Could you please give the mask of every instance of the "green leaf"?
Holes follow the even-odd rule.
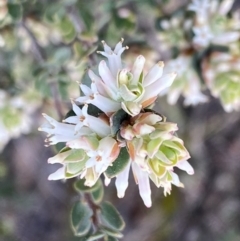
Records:
[[[61,23],[60,25],[60,29],[63,35],[64,41],[65,43],[69,43],[73,41],[76,36],[76,32],[74,27],[70,19],[66,17],[64,18],[63,18]]]
[[[75,174],[81,172],[85,166],[86,161],[79,161],[81,162],[68,163],[67,166],[67,173],[71,174]]]
[[[67,47],[60,47],[62,48],[58,48],[54,54],[53,57],[53,61],[56,63],[61,64],[65,64],[71,57],[71,49]]]
[[[101,239],[103,237],[104,237],[105,234],[99,231],[97,231],[97,232],[90,236],[86,241],[93,241]]]
[[[79,162],[84,160],[86,155],[84,150],[80,149],[71,149],[71,154],[67,156],[64,160],[65,163],[75,162]]]
[[[99,115],[103,113],[99,108],[91,104],[88,104],[88,111],[87,111],[89,115],[96,116],[94,117],[99,117]]]
[[[61,143],[58,143],[54,146],[57,152],[61,152],[61,153],[69,150],[68,147],[65,146],[65,143],[59,142]]]
[[[110,178],[114,177],[118,174],[124,170],[127,165],[129,161],[129,154],[126,147],[122,148],[121,149],[118,157],[112,164],[112,166],[109,166],[106,171],[106,175]]]
[[[71,111],[68,111],[64,118],[64,119],[68,119],[67,118],[72,116],[76,116],[75,112],[73,110],[69,110]]]
[[[69,97],[68,88],[70,81],[67,80],[69,80],[67,76],[60,76],[62,77],[58,79],[58,89],[62,99],[65,100],[67,100]],[[68,81],[65,81],[66,80]]]
[[[118,239],[114,237],[110,236],[108,236],[108,238],[107,236],[105,240],[104,238],[104,241],[118,241]]]
[[[85,184],[85,179],[81,179],[77,180],[74,184],[74,188],[76,191],[81,193],[82,192],[93,192],[97,190],[100,184],[98,183],[102,181],[98,180],[96,184],[94,186],[90,187],[85,185],[84,182]]]
[[[59,153],[63,153],[68,151],[72,149],[67,146],[63,147],[59,152]]]
[[[117,230],[123,230],[124,226],[125,228],[125,223],[123,219],[119,213],[116,209],[111,203],[107,202],[103,202],[101,205],[101,215],[103,219],[109,227],[110,227]]]
[[[78,236],[83,236],[87,234],[90,229],[91,225],[91,221],[92,211],[87,204],[79,201],[80,202],[75,203],[71,211],[71,225],[75,235]]]
[[[123,236],[123,234],[118,231],[112,229],[104,226],[101,227],[102,232],[106,233],[108,235],[108,239],[110,237],[118,238],[122,238]]]
[[[38,89],[38,93],[39,91],[43,96],[44,97],[50,97],[52,93],[51,94],[51,90],[49,86],[49,82],[48,84],[47,82],[49,78],[49,76],[45,69],[45,72],[43,72],[36,78],[35,83],[35,87],[37,91]]]
[[[97,189],[93,191],[92,190],[91,197],[94,203],[98,204],[102,201],[104,193],[104,190],[103,185],[101,180],[99,179],[97,183]]]
[[[110,119],[111,127],[111,131],[112,135],[116,135],[120,128],[122,122],[127,119],[128,115],[126,112],[121,109],[120,110],[116,112],[116,113],[112,115]]]
[[[22,16],[23,8],[22,10],[22,5],[20,4],[13,4],[9,3],[8,6],[8,12],[11,16],[14,21],[18,21],[21,20]]]

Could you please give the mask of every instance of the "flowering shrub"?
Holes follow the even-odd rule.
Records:
[[[47,160],[51,164],[60,164],[61,168],[49,175],[48,180],[63,180],[75,178],[74,187],[82,199],[74,204],[71,213],[71,224],[75,235],[88,241],[101,239],[112,241],[122,238],[122,231],[125,225],[121,216],[112,204],[103,200],[104,194],[103,180],[106,187],[113,181],[119,198],[123,198],[129,185],[129,177],[132,172],[141,198],[146,207],[152,207],[152,201],[150,183],[162,188],[165,196],[171,193],[172,186],[184,187],[177,174],[179,169],[190,175],[195,173],[189,161],[190,155],[181,138],[177,136],[178,127],[176,123],[170,122],[163,116],[164,110],[153,110],[159,96],[166,97],[170,113],[174,112],[172,105],[183,103],[184,107],[206,104],[212,100],[211,95],[217,99],[226,112],[240,111],[240,20],[239,9],[233,7],[234,0],[193,0],[180,8],[174,9],[181,1],[115,1],[107,0],[100,3],[89,0],[87,4],[74,0],[48,1],[0,0],[0,74],[0,152],[10,140],[34,132],[35,126],[39,126],[38,115],[39,110],[49,114],[43,114],[45,121],[38,129],[48,134],[44,146],[56,146],[57,154]],[[123,45],[122,38],[113,49],[102,40],[103,50],[96,53],[100,37],[111,43],[117,42],[121,36],[126,36],[129,47]]]

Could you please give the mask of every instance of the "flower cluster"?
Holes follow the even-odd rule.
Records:
[[[35,94],[37,97],[37,94],[31,90],[22,95],[12,97],[4,90],[0,89],[0,131],[1,135],[0,142],[0,151],[2,151],[5,146],[10,140],[10,139],[19,137],[22,134],[27,134],[31,131],[32,121],[31,115],[41,103],[37,98],[33,97]]]
[[[240,70],[239,72],[240,66],[240,60],[239,56],[233,56],[227,53],[213,53],[210,57],[209,61],[205,61],[203,65],[203,69],[205,78],[206,79],[206,83],[211,92],[213,96],[219,98],[222,104],[225,111],[227,112],[236,111],[240,111]]]
[[[188,9],[196,13],[195,17],[195,21],[193,29],[194,35],[193,42],[196,46],[200,47],[207,47],[211,43],[219,45],[228,45],[238,40],[240,36],[239,30],[240,28],[240,22],[239,13],[237,12],[230,18],[228,17],[228,13],[232,7],[234,0],[224,0],[220,2],[216,1],[217,0],[212,1],[208,0],[193,0],[191,4],[189,5]]]
[[[167,122],[164,117],[156,113],[150,108],[160,94],[173,83],[176,73],[163,74],[163,62],[156,63],[145,75],[144,63],[146,58],[139,55],[131,68],[123,66],[121,55],[127,47],[122,47],[122,39],[113,50],[103,41],[104,51],[98,52],[109,59],[107,63],[103,60],[99,63],[98,70],[99,76],[90,69],[87,74],[92,81],[90,86],[80,84],[83,95],[72,101],[73,115],[67,116],[61,123],[44,114],[48,122],[40,127],[39,130],[48,133],[47,143],[51,145],[61,142],[66,142],[66,146],[55,156],[48,159],[49,163],[59,163],[63,166],[48,177],[52,180],[65,179],[78,176],[85,179],[85,185],[93,186],[102,173],[105,177],[105,184],[109,183],[112,177],[116,177],[116,186],[119,197],[123,197],[128,184],[128,176],[131,165],[136,182],[139,186],[139,192],[146,206],[151,207],[151,193],[149,179],[153,181],[157,187],[163,187],[165,195],[171,191],[171,184],[181,187],[183,186],[178,177],[174,172],[174,166],[184,170],[189,174],[193,174],[193,169],[187,161],[190,156],[183,144],[182,140],[175,136],[176,124]]]
[[[176,103],[181,94],[183,95],[184,99],[184,105],[188,106],[191,105],[195,106],[196,105],[200,103],[205,103],[208,99],[208,97],[201,92],[201,82],[198,76],[198,75],[192,66],[192,58],[189,56],[185,55],[181,55],[175,59],[171,60],[167,62],[165,72],[174,71],[176,71],[178,75],[176,79],[172,85],[171,85],[167,91],[167,97],[168,103],[172,105]]]

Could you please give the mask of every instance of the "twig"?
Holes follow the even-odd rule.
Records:
[[[34,35],[28,27],[25,22],[26,21],[22,21],[19,25],[24,28],[31,40],[32,44],[32,51],[36,60],[41,63],[43,63],[45,60],[45,54],[44,54],[42,49],[38,43],[37,40]]]

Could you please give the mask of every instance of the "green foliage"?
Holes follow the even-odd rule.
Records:
[[[88,241],[93,241],[98,240],[104,237],[105,234],[99,231],[97,231],[97,232],[91,235],[87,240]]]
[[[118,239],[114,237],[110,236],[108,236],[108,238],[107,236],[105,240],[104,238],[104,241],[118,241]]]
[[[123,171],[127,165],[129,161],[129,154],[127,148],[125,147],[126,148],[121,148],[118,158],[112,163],[112,166],[109,166],[105,172],[108,177],[111,178],[115,176],[119,173]]]
[[[101,203],[102,200],[104,195],[104,188],[101,180],[99,180],[96,184],[97,188],[91,192],[91,197],[94,203],[97,204]]]
[[[110,120],[111,122],[111,131],[112,135],[116,135],[119,130],[121,125],[123,121],[127,119],[128,115],[124,110],[121,109],[112,115]]]
[[[87,234],[91,227],[91,221],[90,219],[92,215],[92,211],[91,210],[87,204],[79,201],[73,207],[71,213],[71,225],[75,235],[78,236],[83,236]]]
[[[101,179],[98,180],[96,184],[92,187],[88,187],[84,185],[85,180],[79,179],[74,184],[74,189],[82,195],[83,199],[89,204],[86,206],[92,208],[91,215],[91,227],[86,232],[87,228],[83,229],[86,231],[82,236],[80,240],[85,241],[91,241],[98,240],[102,238],[105,240],[116,240],[123,237],[123,235],[120,231],[124,228],[125,224],[122,217],[116,209],[111,203],[107,202],[102,202],[104,191],[103,185]],[[77,208],[73,209],[72,213],[76,211],[80,215],[81,211],[83,214],[82,207],[82,202],[80,202],[80,207],[78,202]],[[83,227],[90,227],[84,224],[86,223],[89,225],[87,215],[86,215],[83,223]],[[80,223],[79,219],[76,223]],[[92,231],[95,230],[95,232]]]
[[[68,155],[64,160],[64,162],[76,162],[84,160],[86,155],[84,150],[80,149],[71,149],[71,154]]]
[[[122,238],[123,236],[123,234],[116,230],[115,229],[104,226],[102,226],[102,231],[106,234],[109,239],[109,237],[118,238]]]
[[[7,8],[8,6],[8,12],[9,14],[12,18],[14,22],[17,21],[21,20],[23,12],[23,9],[21,4],[15,3],[8,3]]]
[[[125,226],[125,224],[121,216],[114,206],[111,203],[107,202],[103,202],[101,205],[101,214],[103,219],[106,223],[107,225],[116,230],[123,230],[123,229]]]
[[[81,192],[85,192],[90,193],[96,191],[97,191],[101,184],[100,185],[101,181],[100,178],[95,185],[91,187],[87,186],[85,186],[85,179],[80,179],[78,180],[74,183],[74,186],[75,190],[81,193]]]

